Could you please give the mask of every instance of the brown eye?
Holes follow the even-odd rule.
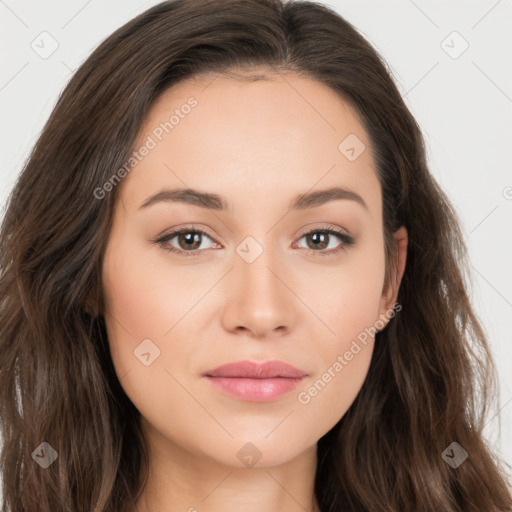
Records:
[[[330,235],[325,232],[318,231],[305,235],[309,248],[314,249],[323,249],[327,248],[329,241]]]
[[[206,233],[200,230],[186,228],[184,229],[174,231],[155,241],[155,242],[163,247],[166,251],[180,254],[186,256],[192,256],[204,251],[205,247],[201,248],[201,246],[206,239],[211,240],[213,239]],[[175,242],[171,243],[175,238]]]
[[[333,255],[347,248],[355,243],[355,239],[351,236],[331,228],[327,229],[318,229],[318,228],[302,235],[301,239],[305,237],[307,246],[306,248],[320,255]],[[336,243],[336,238],[338,239],[338,243]]]
[[[182,232],[176,235],[178,244],[180,248],[187,250],[195,250],[199,248],[201,244],[201,234],[198,232]]]

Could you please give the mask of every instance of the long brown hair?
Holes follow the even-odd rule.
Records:
[[[468,298],[468,270],[466,250],[454,210],[427,168],[423,138],[420,129],[401,97],[381,57],[350,23],[326,6],[308,1],[254,0],[172,0],[155,5],[114,32],[86,60],[63,91],[11,193],[0,233],[0,429],[3,440],[1,456],[4,509],[10,512],[102,511],[131,511],[147,479],[148,454],[140,428],[140,415],[123,391],[111,362],[103,314],[101,267],[118,187],[98,199],[98,191],[126,161],[149,107],[163,91],[182,80],[201,74],[265,69],[272,73],[293,71],[327,85],[353,106],[369,135],[382,191],[388,284],[393,260],[393,231],[404,225],[409,237],[407,264],[397,299],[404,309],[378,334],[368,375],[358,396],[342,419],[319,440],[315,493],[322,511],[420,512],[429,511],[489,512],[511,510],[512,502],[503,466],[482,435],[490,403],[497,397],[497,379],[486,338]],[[443,456],[454,442],[469,455],[456,469]],[[57,459],[45,469],[35,463],[34,454],[51,452],[45,442],[56,451]]]

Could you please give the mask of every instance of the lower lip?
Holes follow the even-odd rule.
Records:
[[[296,388],[303,378],[286,378],[282,377],[261,379],[251,378],[217,377],[211,377],[207,376],[206,379],[210,381],[215,387],[225,393],[248,401],[263,402],[271,401],[288,392]]]

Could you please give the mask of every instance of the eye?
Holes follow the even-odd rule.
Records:
[[[211,240],[213,239],[205,232],[201,230],[190,228],[182,228],[178,230],[175,230],[154,242],[161,245],[163,249],[173,253],[178,253],[185,256],[193,256],[205,248],[202,244],[204,237],[205,237]],[[176,239],[177,247],[170,242],[174,239]]]
[[[320,227],[309,231],[301,236],[299,240],[305,237],[307,246],[306,248],[322,256],[329,256],[334,255],[351,246],[355,243],[355,238],[347,234],[340,230],[331,227],[327,228]],[[337,244],[333,241],[333,237],[342,242]],[[324,250],[329,248],[330,245],[330,250]]]
[[[175,253],[181,256],[196,256],[204,250],[203,242],[205,237],[213,242],[213,239],[205,231],[186,226],[185,228],[177,229],[154,241],[153,242],[159,245],[168,252]],[[330,227],[320,227],[309,231],[301,236],[299,240],[306,238],[307,242],[307,249],[312,252],[324,256],[334,255],[351,246],[355,243],[355,238],[347,234],[340,230]],[[338,238],[338,244],[334,243],[334,247],[331,242],[334,238]],[[175,239],[175,245],[171,242]]]

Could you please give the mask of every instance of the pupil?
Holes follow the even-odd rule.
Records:
[[[312,237],[313,242],[314,246],[318,247],[321,246],[321,248],[325,248],[326,244],[327,234],[322,232],[316,232],[311,235]]]
[[[200,239],[200,233],[195,233],[190,232],[182,234],[182,240],[184,237],[187,246],[190,247],[194,246],[194,244],[197,244],[199,237]]]

